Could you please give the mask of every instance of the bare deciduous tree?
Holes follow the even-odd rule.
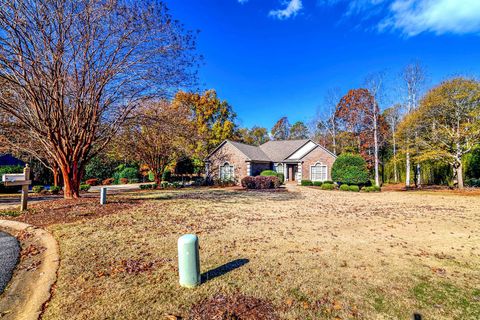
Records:
[[[409,114],[418,108],[418,103],[421,95],[421,91],[425,82],[425,72],[423,66],[418,62],[413,62],[405,67],[402,73],[402,78],[404,82],[406,91],[406,97],[405,112],[407,116]],[[406,182],[405,180],[406,187],[410,187],[410,176],[411,166],[410,151],[408,147],[405,151],[406,159]],[[406,139],[411,140],[415,139],[415,132],[412,131],[411,134],[406,134]],[[418,179],[420,178],[420,164],[417,164],[416,173]],[[411,144],[407,141],[404,145],[408,146]],[[419,185],[419,180],[417,180],[417,185]]]
[[[30,1],[2,0],[0,4],[0,80],[5,83],[0,98],[0,108],[15,119],[22,127],[27,128],[27,133],[59,167],[64,180],[64,193],[66,198],[79,198],[79,186],[86,163],[107,144],[130,112],[146,99],[162,96],[190,80],[195,66],[194,39],[190,33],[184,31],[181,25],[172,19],[161,2],[148,0],[136,2],[109,0],[34,0]]]

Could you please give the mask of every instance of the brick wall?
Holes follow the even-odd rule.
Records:
[[[247,175],[247,159],[245,155],[232,145],[227,142],[212,155],[209,159],[210,163],[209,168],[210,177],[214,179],[214,180],[219,179],[219,167],[226,162],[234,166],[234,177],[236,182],[240,183],[241,179]]]
[[[331,169],[334,162],[336,158],[334,156],[327,152],[321,147],[317,147],[303,158],[302,171],[302,179],[307,180],[311,180],[310,171],[310,166],[315,165],[315,163],[319,162],[327,166],[328,175],[327,180],[331,180]]]

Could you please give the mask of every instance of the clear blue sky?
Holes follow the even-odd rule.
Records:
[[[391,85],[406,64],[417,59],[427,68],[430,86],[455,74],[478,75],[480,64],[480,0],[474,0],[242,0],[166,0],[173,16],[183,22],[187,29],[200,31],[198,38],[198,52],[204,56],[204,64],[200,70],[200,81],[204,89],[215,88],[222,99],[227,100],[233,107],[242,126],[260,125],[269,128],[282,116],[288,116],[291,123],[299,120],[308,122],[322,105],[326,91],[334,86],[346,91],[351,88],[360,87],[369,73],[386,70]]]

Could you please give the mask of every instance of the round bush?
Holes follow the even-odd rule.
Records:
[[[243,187],[247,189],[254,189],[255,187],[255,178],[251,176],[245,176],[241,181],[242,188]]]
[[[86,184],[81,184],[80,187],[80,191],[88,192],[91,187],[90,185]]]
[[[350,190],[348,185],[346,184],[342,184],[339,189],[342,191],[348,191]]]
[[[338,183],[347,184],[352,184],[359,185],[366,184],[369,180],[369,171],[366,163],[364,159],[359,155],[352,154],[346,153],[347,154],[342,154],[337,158],[332,167],[332,179]]]
[[[38,185],[32,187],[32,191],[35,193],[40,193],[44,190],[44,186]]]
[[[324,182],[318,181],[313,181],[313,185],[316,186],[321,187],[323,183]]]
[[[59,186],[51,186],[50,189],[50,193],[56,195],[60,193],[61,189],[61,187]]]
[[[334,188],[334,184],[332,184],[324,183],[323,185],[322,183],[321,189],[324,190],[333,190]]]
[[[260,176],[273,176],[278,178],[281,184],[285,183],[284,182],[284,174],[276,172],[277,171],[269,170],[265,170],[260,173]]]
[[[301,180],[301,185],[304,186],[313,186],[313,182],[310,180]]]
[[[349,185],[349,191],[355,192],[359,192],[360,190],[359,186],[355,185],[351,185],[350,187]]]
[[[260,175],[261,176],[277,176],[277,172],[272,170],[265,170],[261,172]]]

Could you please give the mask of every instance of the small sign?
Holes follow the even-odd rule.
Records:
[[[2,181],[5,182],[12,182],[25,181],[25,175],[23,174],[4,174],[2,177]]]

